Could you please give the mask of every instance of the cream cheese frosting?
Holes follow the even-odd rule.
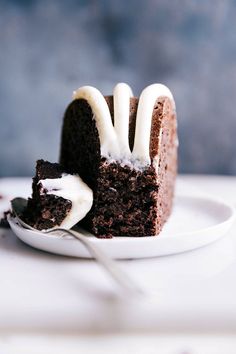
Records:
[[[127,84],[123,83],[118,83],[115,87],[113,91],[114,111],[114,126],[120,146],[120,149],[123,156],[121,157],[128,157],[132,154],[129,146],[129,121],[130,103],[130,99],[133,95],[131,88]]]
[[[113,126],[109,108],[103,95],[96,88],[89,86],[84,86],[73,92],[73,99],[78,99],[82,98],[86,100],[91,107],[99,134],[101,149],[101,156],[108,157],[123,162],[129,162],[138,160],[141,166],[148,165],[151,163],[149,150],[153,110],[155,105],[156,101],[162,97],[168,97],[172,103],[173,110],[175,110],[175,104],[173,96],[170,90],[164,84],[153,84],[146,87],[142,92],[139,99],[136,122],[135,135],[133,151],[130,151],[129,142],[129,123],[130,99],[133,95],[131,88],[126,83],[118,83],[115,87],[113,92],[114,108],[114,126]]]
[[[150,164],[150,157],[149,150],[151,131],[152,120],[152,116],[154,108],[156,101],[162,97],[168,97],[171,101],[175,110],[175,105],[172,93],[165,85],[161,84],[152,84],[144,89],[141,94],[140,97],[137,111],[136,124],[135,134],[134,145],[132,153],[133,157],[139,159],[143,163]]]
[[[62,174],[62,178],[50,179],[43,179],[39,180],[38,184],[41,184],[43,188],[41,194],[45,193],[50,195],[54,195],[71,201],[72,205],[71,209],[68,214],[60,225],[54,226],[57,227],[59,226],[63,228],[69,229],[79,222],[88,213],[92,206],[93,200],[93,193],[91,189],[83,182],[81,178],[77,175]]]
[[[95,118],[100,140],[101,150],[101,154],[106,157],[119,158],[120,154],[120,147],[118,141],[117,135],[112,123],[110,112],[108,106],[104,97],[99,90],[91,86],[84,86],[73,92],[73,99],[84,99],[87,101],[91,108]]]

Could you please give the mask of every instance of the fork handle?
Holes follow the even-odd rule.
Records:
[[[49,232],[58,231],[62,231],[67,233],[71,235],[75,238],[79,240],[88,250],[93,257],[104,267],[116,282],[126,291],[133,294],[143,295],[144,293],[142,289],[118,266],[116,262],[105,254],[98,246],[93,244],[87,237],[74,230],[68,230],[60,228],[54,229]]]

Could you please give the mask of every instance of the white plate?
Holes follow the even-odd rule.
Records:
[[[173,212],[160,235],[156,237],[115,237],[112,239],[98,239],[91,235],[91,242],[98,244],[103,251],[107,253],[110,257],[119,259],[136,258],[142,258],[169,255],[195,249],[211,243],[225,235],[235,219],[235,211],[233,207],[223,202],[207,197],[187,196],[179,195],[175,199]],[[49,235],[24,229],[16,223],[14,219],[10,219],[10,224],[11,228],[18,238],[29,245],[38,249],[61,255],[80,257],[87,258],[91,258],[84,246],[78,241],[72,238],[58,238],[57,236]],[[89,234],[84,231],[84,234]]]

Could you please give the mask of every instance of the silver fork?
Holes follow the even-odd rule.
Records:
[[[137,295],[144,295],[144,291],[135,283],[133,279],[130,278],[128,274],[123,271],[117,264],[117,262],[112,259],[103,252],[98,245],[90,241],[88,237],[83,235],[77,231],[58,228],[50,230],[40,231],[32,227],[23,221],[19,215],[19,203],[24,203],[25,205],[25,200],[22,198],[15,198],[11,203],[14,214],[17,220],[22,227],[29,229],[35,232],[42,232],[47,234],[54,233],[60,233],[60,237],[64,237],[66,235],[70,235],[82,243],[87,249],[93,258],[97,260],[99,264],[103,266],[124,292],[129,293],[134,296]]]

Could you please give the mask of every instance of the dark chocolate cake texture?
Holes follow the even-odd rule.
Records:
[[[60,162],[64,171],[71,174],[78,174],[93,192],[93,202],[92,207],[81,222],[83,226],[99,237],[126,236],[151,236],[158,235],[171,212],[177,168],[177,149],[178,143],[175,105],[173,97],[169,89],[161,84],[154,84],[147,87],[142,91],[140,98],[134,97],[128,85],[121,83],[115,86],[113,96],[103,96],[95,87],[85,86],[74,92],[73,100],[65,111],[62,132]]]
[[[93,200],[93,195],[91,189],[83,182],[79,176],[67,174],[60,165],[56,163],[52,163],[42,160],[38,160],[36,167],[36,174],[33,180],[32,186],[33,190],[32,197],[29,198],[27,207],[23,216],[25,221],[38,230],[50,229],[58,227],[69,229],[81,220],[91,208]]]

